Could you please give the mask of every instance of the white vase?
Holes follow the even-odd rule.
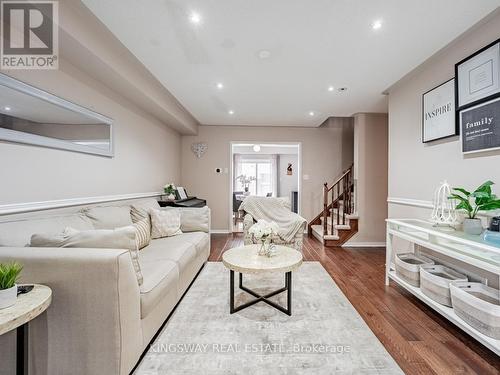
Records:
[[[167,197],[168,200],[175,200],[175,195],[173,194],[169,194]]]
[[[17,298],[17,284],[14,285],[14,286],[8,289],[6,289],[0,290],[0,309],[3,309],[11,306],[16,302]]]
[[[466,218],[464,221],[463,225],[463,229],[465,233],[473,235],[479,235],[482,233],[483,229],[482,224],[480,219],[474,219]]]

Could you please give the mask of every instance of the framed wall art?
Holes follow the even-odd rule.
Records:
[[[461,134],[462,152],[466,154],[469,153],[496,150],[500,150],[500,97],[492,100],[483,102],[460,111],[459,115]]]
[[[457,79],[457,110],[470,106],[484,100],[488,100],[500,94],[500,39],[499,39],[466,58],[455,65],[455,75]]]
[[[459,135],[459,128],[455,118],[455,79],[453,78],[430,90],[422,95],[422,142],[425,143],[452,136]]]

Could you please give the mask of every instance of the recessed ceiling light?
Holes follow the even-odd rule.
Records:
[[[377,30],[381,28],[382,26],[382,21],[380,20],[375,20],[372,24],[372,28],[375,30]]]
[[[256,152],[260,152],[261,148],[261,146],[257,144],[253,146],[253,151]]]
[[[228,113],[229,115],[233,115],[234,113],[234,111],[233,110],[229,110]]]
[[[194,24],[199,24],[201,21],[201,17],[198,13],[194,12],[192,12],[189,17],[190,22]]]
[[[310,111],[309,114],[309,116],[314,116],[315,114],[315,112],[314,111]]]
[[[334,87],[333,86],[329,86],[328,89],[329,93],[330,92],[334,91]]]
[[[5,111],[10,111],[11,109],[11,107],[7,106],[4,107]]]
[[[221,83],[217,83],[216,87],[219,89],[223,89],[224,87],[225,86]]]
[[[271,52],[268,50],[263,49],[258,52],[258,57],[261,59],[267,59],[271,56]]]

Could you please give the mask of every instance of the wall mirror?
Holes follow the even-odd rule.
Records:
[[[113,156],[113,141],[112,120],[102,115],[53,95],[5,75],[0,74],[0,140],[4,141],[35,145],[111,157]]]

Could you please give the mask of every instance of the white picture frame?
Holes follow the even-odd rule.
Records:
[[[179,199],[188,199],[187,194],[184,188],[182,187],[177,187],[177,192],[179,196]]]
[[[500,94],[500,41],[499,39],[458,63],[455,67],[457,80],[457,106],[459,109],[495,95]]]
[[[425,143],[453,136],[458,135],[458,127],[456,123],[455,100],[455,79],[453,78],[428,91],[422,95],[422,142]]]

